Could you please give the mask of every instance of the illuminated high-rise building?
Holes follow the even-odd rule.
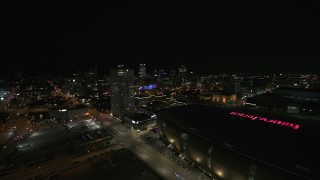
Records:
[[[95,67],[93,67],[89,68],[89,75],[93,78],[97,78],[98,74],[98,70],[96,65]]]
[[[140,64],[139,67],[139,77],[142,78],[146,77],[146,64]]]
[[[187,68],[183,65],[181,65],[178,69],[178,79],[179,77],[178,82],[181,83],[185,83],[187,80]]]
[[[184,74],[183,75],[187,73],[187,68],[183,65],[181,65],[178,69],[180,74]]]
[[[126,114],[128,114],[134,111],[134,74],[133,69],[127,69],[122,66],[124,65],[119,65],[118,68],[111,69],[110,72],[110,81],[111,91],[110,95],[111,99],[111,111],[114,116],[120,117]]]

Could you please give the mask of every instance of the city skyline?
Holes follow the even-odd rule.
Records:
[[[0,179],[127,179],[152,180],[165,179],[220,180],[249,179],[265,180],[276,179],[282,180],[320,179],[319,169],[316,165],[320,148],[315,142],[320,135],[320,6],[319,2],[278,1],[274,0],[246,2],[216,1],[209,2],[165,0],[139,0],[135,1],[77,1],[5,2],[3,6],[1,67],[0,76]]]
[[[14,77],[2,78],[0,84],[0,175],[2,179],[54,179],[101,179],[105,178],[126,179],[201,179],[205,180],[218,179],[232,180],[237,179],[250,179],[269,180],[275,177],[279,179],[320,179],[316,164],[319,147],[315,146],[314,137],[320,136],[320,76],[316,74],[225,74],[200,75],[191,72],[188,65],[181,65],[174,71],[160,70],[152,72],[147,64],[138,64],[139,71],[134,74],[133,70],[124,65],[119,65],[111,69],[109,76],[97,77],[98,67],[89,67],[83,72],[75,72],[71,75],[32,77],[16,72]]]
[[[17,70],[33,75],[60,74],[70,74],[69,72],[86,70],[88,66],[98,66],[100,72],[107,72],[111,68],[121,64],[137,69],[139,64],[144,63],[149,67],[166,68],[176,68],[183,64],[191,71],[210,74],[225,72],[256,72],[319,72],[320,65],[319,38],[318,4],[292,2],[288,3],[272,2],[274,1],[249,3],[241,2],[229,4],[222,2],[218,2],[209,4],[172,2],[141,2],[92,2],[88,3],[80,2],[76,4],[67,3],[63,4],[55,3],[34,4],[30,3],[8,6],[8,17],[5,21],[5,29],[6,35],[3,41],[5,45],[4,54],[5,67],[0,74],[5,75]]]

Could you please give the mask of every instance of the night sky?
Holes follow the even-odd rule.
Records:
[[[202,73],[242,72],[320,72],[320,25],[319,17],[320,7],[319,3],[289,1],[285,2],[274,1],[252,2],[233,2],[225,1],[206,4],[195,1],[194,2],[154,0],[98,2],[93,1],[83,2],[48,1],[35,3],[30,1],[7,4],[4,11],[2,26],[4,30],[2,42],[4,46],[1,61],[3,61],[1,74],[9,74],[18,69],[27,74],[66,74],[79,70],[86,70],[90,67],[97,66],[100,73],[107,72],[109,68],[121,64],[137,69],[139,63],[146,63],[149,71],[158,68],[176,68],[183,63],[189,70]]]

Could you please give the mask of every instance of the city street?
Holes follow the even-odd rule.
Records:
[[[197,169],[181,158],[167,147],[159,140],[157,135],[149,131],[155,124],[150,124],[148,129],[140,132],[134,130],[128,125],[122,124],[120,120],[112,116],[108,113],[98,111],[94,109],[89,109],[89,117],[92,119],[84,120],[80,119],[75,122],[69,123],[65,125],[50,123],[47,125],[43,125],[36,128],[29,124],[26,116],[15,117],[9,121],[6,129],[7,133],[7,137],[2,132],[2,136],[9,142],[13,141],[10,146],[19,148],[19,154],[24,155],[28,154],[27,158],[22,158],[18,161],[25,165],[18,165],[15,170],[13,175],[7,176],[8,178],[49,176],[52,174],[63,174],[64,170],[73,167],[73,163],[79,161],[79,164],[85,163],[89,159],[108,152],[112,149],[115,150],[125,148],[130,150],[159,175],[165,179],[211,179]],[[93,131],[97,129],[107,129],[112,135],[111,145],[103,149],[96,151],[97,145],[89,145],[87,154],[75,159],[69,155],[62,152],[63,146],[77,138],[77,134],[81,134],[85,123],[88,130]],[[17,112],[23,115],[25,110],[12,109],[11,116],[17,116]],[[8,134],[14,137],[17,135],[25,135],[18,141],[14,141],[8,138]],[[36,165],[29,165],[24,162],[30,161],[30,158],[37,160]],[[8,131],[10,126],[16,126],[15,131]],[[56,164],[64,164],[57,171]],[[147,143],[146,137],[153,135],[153,138],[149,138]],[[66,131],[66,129],[74,129],[71,131]],[[48,154],[48,160],[45,154]]]
[[[198,170],[198,169],[190,165],[188,166],[186,161],[180,158],[167,148],[166,153],[163,155],[159,149],[164,146],[158,139],[159,145],[157,150],[155,147],[150,146],[144,141],[139,137],[145,137],[145,135],[149,134],[149,130],[139,132],[139,133],[135,130],[128,129],[123,125],[121,124],[119,120],[115,120],[108,124],[110,124],[113,127],[118,131],[120,135],[115,137],[115,138],[119,143],[123,143],[126,148],[130,149],[139,157],[165,179],[212,179]],[[185,167],[187,166],[190,168],[184,168],[177,163],[184,161]],[[176,174],[180,174],[178,178]]]

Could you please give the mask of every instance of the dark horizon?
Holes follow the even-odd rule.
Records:
[[[319,31],[319,4],[291,2],[283,3],[274,1],[247,3],[243,2],[231,3],[218,2],[206,4],[171,1],[166,2],[162,1],[156,2],[141,1],[137,2],[99,2],[55,3],[43,2],[39,4],[27,3],[7,6],[7,14],[4,43],[4,68],[2,68],[1,75],[13,74],[13,70],[19,70],[28,75],[65,74],[87,70],[91,67],[97,66],[101,74],[120,64],[137,69],[140,63],[147,63],[149,73],[154,67],[161,68],[176,68],[183,65],[198,74],[235,73],[316,73],[320,72]]]
[[[174,70],[178,73],[178,68],[183,64],[187,69],[188,73],[192,72],[195,75],[209,75],[222,74],[257,75],[261,75],[266,74],[264,75],[277,74],[315,74],[315,75],[319,74],[319,70],[315,66],[314,69],[307,69],[309,70],[303,69],[303,71],[300,67],[296,67],[290,70],[286,69],[285,70],[277,69],[270,67],[270,70],[263,71],[254,67],[248,67],[246,70],[243,68],[237,70],[233,69],[233,70],[216,69],[214,71],[210,71],[210,67],[203,67],[201,71],[201,69],[197,69],[193,67],[188,66],[187,63],[172,66],[168,67],[159,65],[160,66],[151,66],[143,62],[141,62],[147,65],[147,74],[152,74],[156,68],[156,70],[165,70],[170,73],[170,70]],[[0,74],[0,78],[10,77],[14,76],[17,72],[22,73],[23,77],[33,77],[42,76],[46,77],[51,76],[55,77],[62,76],[62,77],[67,76],[72,76],[72,74],[80,72],[83,73],[88,72],[90,68],[97,67],[98,75],[100,78],[105,75],[109,76],[110,69],[115,68],[119,65],[124,65],[124,68],[134,69],[134,75],[138,75],[139,69],[139,64],[134,65],[130,64],[118,63],[111,67],[107,67],[93,66],[95,65],[85,67],[77,68],[68,67],[64,70],[58,67],[57,66],[57,71],[36,71],[32,70],[32,71],[21,68],[12,70],[10,72],[4,73],[3,70]]]

